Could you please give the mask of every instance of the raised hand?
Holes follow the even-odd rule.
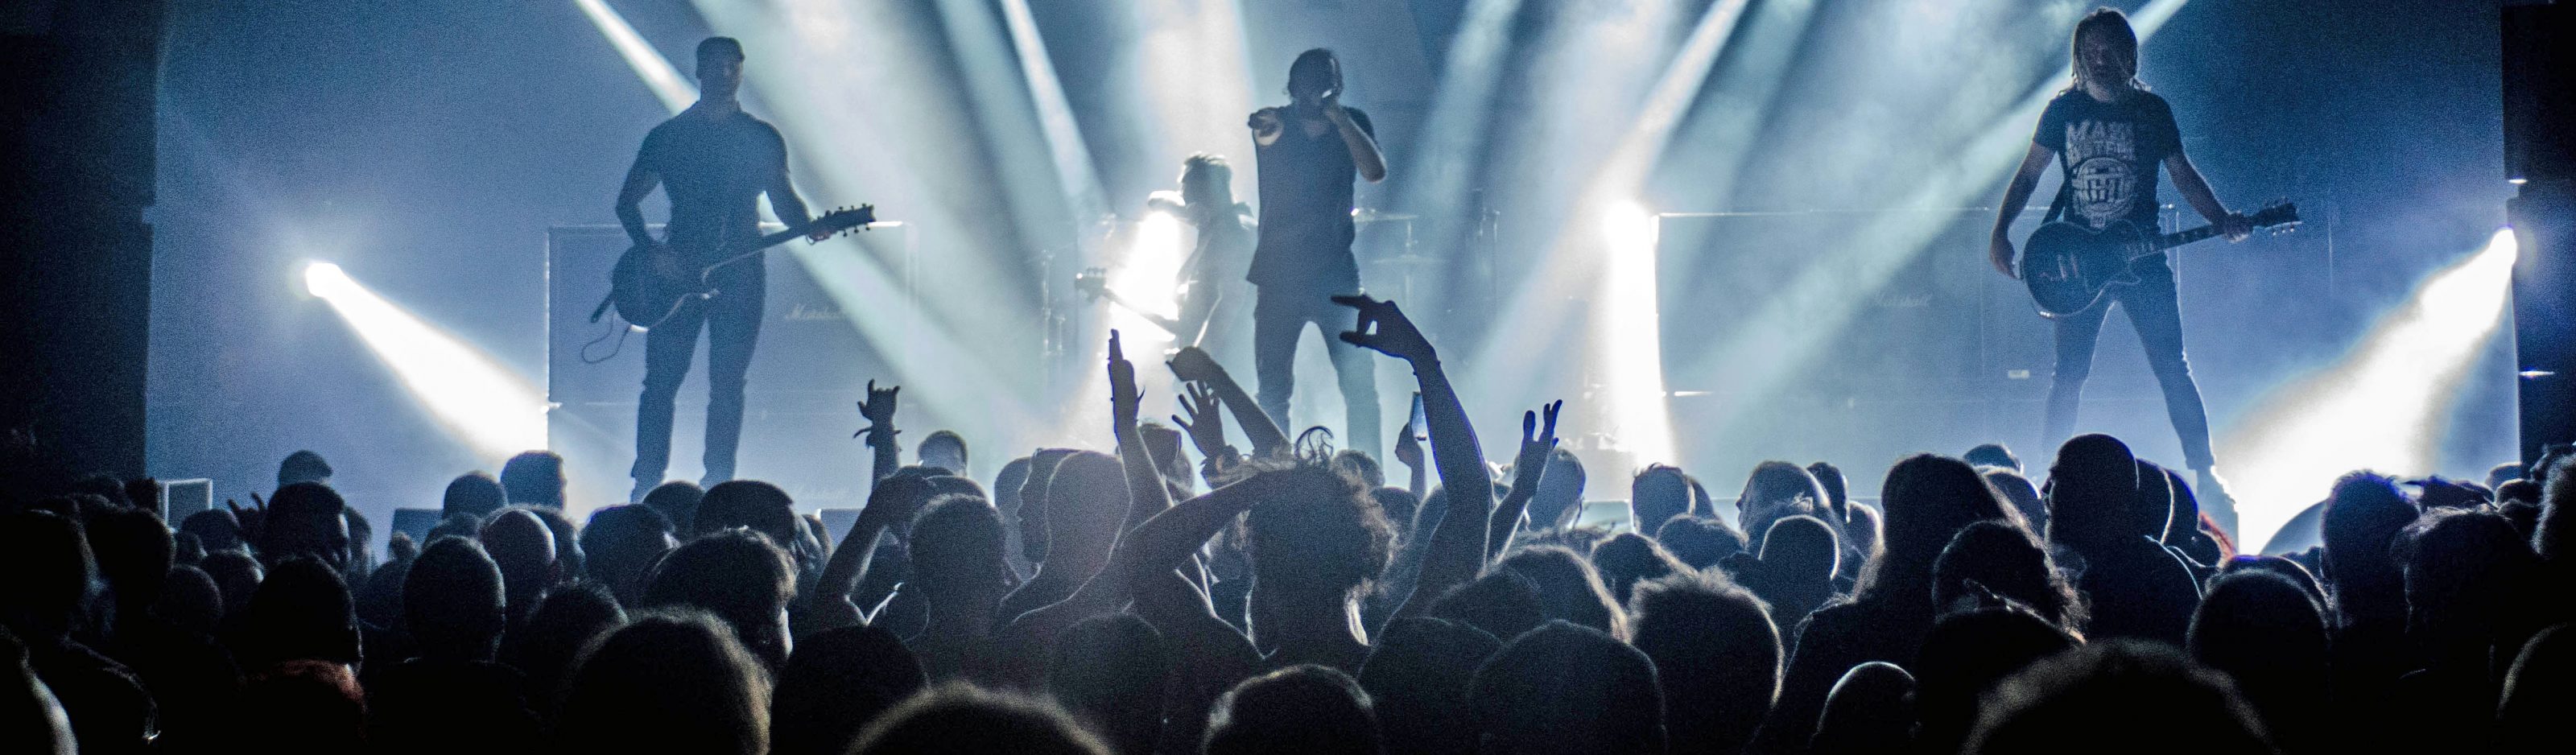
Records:
[[[252,507],[246,508],[240,506],[233,499],[227,498],[226,505],[235,516],[238,530],[241,540],[246,543],[257,544],[264,526],[267,504],[261,496],[255,491],[249,494],[254,503]]]
[[[1113,428],[1122,438],[1136,427],[1141,403],[1141,392],[1137,387],[1134,365],[1124,357],[1120,332],[1113,329],[1110,334],[1108,350],[1108,378],[1111,391]]]
[[[1357,320],[1354,330],[1338,335],[1344,342],[1364,347],[1418,364],[1437,361],[1436,350],[1393,301],[1380,301],[1365,294],[1332,296],[1332,302],[1357,309]]]
[[[1410,467],[1419,469],[1423,467],[1424,452],[1417,434],[1417,428],[1409,421],[1401,427],[1392,447],[1392,454],[1396,460]]]
[[[880,390],[872,379],[867,386],[867,398],[860,406],[862,416],[873,423],[882,425],[890,423],[897,410],[899,386],[892,386]]]
[[[1171,417],[1174,425],[1185,431],[1203,458],[1214,458],[1225,446],[1223,416],[1220,410],[1221,401],[1217,394],[1203,383],[1191,381],[1183,383],[1183,394],[1180,398],[1182,412]]]
[[[1556,431],[1562,400],[1543,405],[1544,425],[1541,430],[1539,412],[1525,412],[1523,426],[1523,438],[1514,463],[1515,491],[1537,484],[1558,442]]]
[[[1247,119],[1247,127],[1254,132],[1256,139],[1265,141],[1277,138],[1284,123],[1278,107],[1266,107],[1255,111]]]

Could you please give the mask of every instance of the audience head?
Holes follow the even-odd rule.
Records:
[[[522,627],[511,630],[502,662],[524,674],[528,698],[551,718],[552,706],[559,701],[573,666],[584,647],[593,639],[626,623],[627,617],[618,600],[605,587],[595,582],[562,584],[548,591]]]
[[[1838,569],[1841,549],[1834,529],[1815,516],[1801,515],[1779,519],[1766,534],[1758,557],[1765,570],[1795,576],[1799,582],[1829,583]]]
[[[1581,506],[1587,483],[1587,471],[1580,461],[1569,449],[1557,448],[1550,453],[1543,475],[1525,510],[1534,528],[1553,527]]]
[[[210,553],[225,550],[241,550],[246,547],[237,519],[230,510],[218,508],[201,511],[190,515],[182,520],[179,529],[181,533],[195,536],[204,550]]]
[[[849,626],[812,633],[804,638],[779,674],[770,709],[771,752],[777,755],[839,755],[847,751],[864,728],[895,705],[929,686],[921,664],[892,632],[882,627]]]
[[[1711,516],[1690,515],[1667,520],[1655,533],[1655,539],[1669,552],[1692,569],[1705,569],[1715,566],[1728,556],[1745,551],[1745,537],[1721,519]]]
[[[412,639],[426,657],[448,660],[492,661],[506,624],[507,608],[502,572],[479,543],[450,536],[431,543],[409,566],[403,589],[404,614]]]
[[[2062,445],[2049,474],[2047,495],[2050,519],[2046,535],[2049,542],[2083,551],[2109,547],[2123,547],[2140,537],[2161,532],[2162,513],[2157,514],[2155,528],[2142,527],[2134,513],[2140,493],[2140,466],[2128,447],[2116,438],[2098,433],[2074,437]]]
[[[119,614],[143,612],[159,600],[174,562],[174,544],[171,533],[159,518],[145,509],[121,506],[103,510],[89,517],[83,528],[101,577],[113,593]]]
[[[738,641],[727,624],[701,612],[682,610],[647,614],[591,641],[577,663],[555,724],[558,744],[563,749],[602,752],[685,752],[754,755],[768,751],[769,684],[761,665]]]
[[[537,597],[558,578],[557,543],[551,529],[531,510],[514,507],[494,515],[482,529],[481,540],[483,548],[500,568],[509,597],[510,613],[516,618],[533,610]]]
[[[512,457],[505,462],[498,479],[510,504],[561,509],[564,505],[565,478],[562,468],[563,457],[551,451],[536,450],[523,452]]]
[[[447,485],[442,499],[441,518],[444,519],[462,514],[477,517],[487,517],[507,505],[507,495],[498,480],[487,473],[476,471],[457,476]]]
[[[195,635],[213,636],[225,612],[222,593],[213,578],[197,566],[177,565],[171,570],[161,597],[152,610],[154,614]]]
[[[1991,692],[1962,753],[1987,754],[2098,751],[2228,753],[2274,753],[2264,728],[2225,675],[2197,665],[2170,646],[2148,641],[2121,639],[2090,644],[2039,662],[2006,679]]]
[[[2165,539],[2171,534],[2175,513],[2174,491],[2163,467],[2144,460],[2138,460],[2137,483],[2128,511],[2128,530],[2138,532],[2165,544],[2179,544],[2178,541]],[[2196,509],[2185,528],[2196,526]]]
[[[1826,509],[1828,497],[1819,483],[1802,467],[1785,461],[1764,461],[1753,469],[1736,503],[1738,521],[1748,538],[1748,547],[1757,551],[1770,525],[1779,519],[1802,514],[1816,514]]]
[[[784,490],[771,483],[754,480],[736,480],[717,484],[705,491],[694,517],[696,533],[700,535],[738,527],[746,528],[765,536],[782,549],[790,549],[800,539],[793,501]]]
[[[27,643],[45,644],[69,635],[89,609],[97,565],[78,525],[71,519],[44,511],[24,511],[0,516],[0,572],[9,576],[0,580],[0,623]]]
[[[1030,458],[1026,476],[1017,496],[1018,505],[1010,511],[1017,519],[1024,557],[1032,562],[1044,562],[1050,557],[1048,499],[1056,471],[1063,461],[1079,452],[1073,449],[1050,448],[1037,450]]]
[[[1642,470],[1631,480],[1631,516],[1637,532],[1649,534],[1659,533],[1662,526],[1675,517],[1691,513],[1691,493],[1689,479],[1679,468],[1656,463]]]
[[[1627,637],[1628,629],[1623,610],[1614,602],[1599,575],[1588,562],[1564,546],[1540,545],[1520,549],[1503,558],[1496,567],[1522,573],[1538,587],[1545,618],[1564,620],[1601,631],[1613,637]]]
[[[917,458],[922,465],[938,468],[952,475],[968,475],[968,449],[962,435],[950,430],[939,430],[925,436],[916,447]]]
[[[1977,716],[1979,697],[2001,680],[2034,663],[2076,646],[2078,641],[2061,628],[2017,606],[1977,608],[1939,618],[1925,638],[1914,670],[1917,682],[1915,707],[1921,726],[1917,736],[1917,749],[1928,752],[1954,752],[1967,735]]]
[[[1436,599],[1427,612],[1429,616],[1455,621],[1481,630],[1496,638],[1516,637],[1546,621],[1546,605],[1537,582],[1519,571],[1508,569],[1493,569],[1474,580],[1451,588]]]
[[[1917,684],[1913,676],[1899,666],[1881,660],[1857,664],[1838,679],[1829,692],[1808,750],[1819,755],[1897,754],[1911,751],[1916,727],[1915,703]]]
[[[2247,699],[2280,736],[2291,737],[2305,720],[2287,708],[2322,709],[2328,692],[2329,639],[2321,608],[2306,589],[2277,572],[2240,568],[2212,579],[2190,625],[2186,649],[2194,659],[2233,678]]]
[[[1979,521],[2010,518],[2006,505],[1974,469],[1960,460],[1928,454],[1918,454],[1902,460],[1890,470],[1882,486],[1884,513],[1882,556],[1872,559],[1857,591],[1861,600],[1894,600],[1896,605],[1931,605],[1930,583],[1936,562],[1957,532]]]
[[[1784,658],[1781,640],[1766,606],[1751,593],[1713,573],[1680,573],[1639,584],[1629,604],[1634,620],[1634,646],[1653,661],[1667,706],[1668,730],[1675,751],[1733,752],[1749,741],[1778,694]]]
[[[1022,512],[1024,542],[1031,527],[1043,529],[1043,540],[1024,543],[1024,551],[1060,568],[1071,567],[1064,575],[1083,580],[1107,560],[1124,522],[1129,502],[1123,467],[1116,457],[1097,452],[1083,451],[1063,455],[1051,468],[1043,496],[1029,497],[1024,489]]]
[[[796,586],[788,556],[764,536],[747,530],[733,529],[706,534],[675,549],[665,556],[648,579],[642,605],[649,608],[684,607],[705,611],[725,621],[733,631],[730,636],[749,649],[753,656],[772,668],[784,663],[791,647],[786,625],[786,606]]]
[[[1397,530],[1397,540],[1408,540],[1414,531],[1412,527],[1414,519],[1420,508],[1420,499],[1404,487],[1380,486],[1369,492],[1390,524]]]
[[[334,471],[319,453],[308,450],[299,450],[290,454],[281,462],[277,476],[277,486],[281,489],[294,484],[307,482],[327,484]]]
[[[316,659],[351,665],[361,661],[359,633],[352,599],[337,570],[316,559],[298,557],[277,565],[252,595],[233,649],[244,670],[255,670],[292,660]]]
[[[1620,533],[1593,545],[1590,561],[1601,576],[1615,603],[1625,605],[1634,585],[1641,581],[1692,570],[1649,538],[1635,533]]]
[[[2035,485],[2018,471],[1996,467],[1980,467],[1981,474],[1990,485],[1995,488],[2020,515],[2034,534],[2045,533],[2048,522],[2047,506]]]
[[[641,598],[644,578],[659,559],[676,545],[671,524],[661,512],[648,505],[620,504],[594,510],[577,537],[586,556],[584,567],[588,577],[608,587],[621,602],[633,602]]]
[[[346,568],[348,561],[350,535],[342,513],[347,505],[338,493],[318,482],[297,482],[281,487],[269,500],[260,530],[257,551],[261,561],[272,569],[284,561],[298,556],[314,558],[336,570]]]
[[[1390,622],[1377,638],[1374,649],[1361,668],[1357,681],[1372,701],[1389,753],[1471,753],[1476,742],[1464,712],[1470,683],[1477,668],[1502,646],[1492,634],[1463,622],[1427,617],[1410,617]]]
[[[1053,698],[1092,731],[1102,736],[1119,752],[1152,752],[1162,734],[1167,677],[1176,663],[1158,630],[1131,612],[1095,615],[1071,626],[1057,640],[1047,671],[1047,690]]]
[[[241,613],[265,576],[264,568],[247,553],[236,550],[210,552],[200,565],[217,585],[227,617]]]
[[[1642,652],[1597,629],[1553,620],[1512,640],[1479,668],[1470,686],[1468,707],[1481,752],[1512,755],[1542,753],[1662,753],[1666,748],[1664,702],[1654,663]]]
[[[670,523],[675,537],[684,533],[693,534],[698,531],[695,527],[696,513],[704,495],[704,490],[694,483],[683,481],[669,481],[656,486],[645,495],[641,504],[662,513]]]
[[[934,499],[913,517],[909,552],[912,584],[918,586],[931,602],[958,601],[987,604],[997,603],[1009,588],[1012,576],[1005,558],[1005,534],[999,512],[981,497],[950,493]]]
[[[2536,633],[2516,655],[2504,679],[2495,730],[2494,744],[2500,752],[2547,752],[2564,747],[2576,725],[2566,714],[2576,703],[2576,625],[2562,624]]]
[[[2533,613],[2530,580],[2539,565],[2526,543],[2503,517],[2491,511],[2443,508],[2424,515],[2404,530],[2392,545],[2392,556],[2401,563],[2410,630],[2421,642],[2494,642],[2497,632],[2528,631],[2523,616]],[[2515,634],[2509,644],[2518,645],[2525,637]]]
[[[2393,619],[2402,611],[2402,573],[2390,555],[2390,547],[2401,531],[2417,517],[2417,511],[2391,478],[2366,471],[2347,474],[2335,482],[2323,515],[2323,528],[2325,577],[2338,610],[2353,618],[2357,612]]]
[[[1268,643],[1262,628],[1285,619],[1281,612],[1341,608],[1384,569],[1390,557],[1394,531],[1361,481],[1321,465],[1303,464],[1293,468],[1259,473],[1263,477],[1282,477],[1264,488],[1280,491],[1255,504],[1243,521],[1244,549],[1250,557],[1254,576],[1249,602],[1255,639]]]
[[[1378,461],[1364,452],[1353,449],[1343,449],[1331,455],[1330,466],[1336,473],[1357,478],[1369,489],[1384,486],[1386,481],[1382,467]]]
[[[1988,595],[2026,607],[2054,625],[2076,633],[2084,627],[2085,607],[2082,597],[2050,559],[2046,550],[2023,529],[2002,520],[1987,520],[1960,529],[1934,565],[1933,600],[1940,611],[1971,609],[1988,604]]]
[[[1048,704],[1002,693],[985,691],[963,683],[952,683],[912,696],[868,726],[850,752],[854,755],[896,755],[931,752],[982,752],[1021,755],[1107,755],[1111,751],[1059,709]]]
[[[2022,462],[2006,445],[1998,443],[1985,443],[1971,449],[1961,458],[1973,466],[1997,468],[2019,473],[2023,468]]]
[[[1376,720],[1367,694],[1349,676],[1328,667],[1308,664],[1286,668],[1243,681],[1221,697],[1212,711],[1201,752],[1207,755],[1255,755],[1271,753],[1346,753],[1352,755],[1375,755],[1382,751]]]

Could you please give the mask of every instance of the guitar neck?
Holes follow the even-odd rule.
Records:
[[[705,266],[704,273],[711,273],[720,268],[746,260],[770,247],[781,244],[805,235],[810,232],[813,224],[809,221],[792,225],[787,229],[764,235],[752,241],[725,245],[725,249],[729,254],[715,263]]]
[[[2200,227],[2161,235],[2147,240],[2129,255],[2131,260],[2140,259],[2160,253],[2170,248],[2185,245],[2217,236],[2219,231],[2212,225],[2205,225]]]

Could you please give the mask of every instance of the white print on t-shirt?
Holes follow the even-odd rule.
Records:
[[[2075,211],[2092,227],[2100,228],[2113,220],[2127,217],[2134,208],[2138,175],[2133,123],[2125,121],[2078,120],[2068,122],[2065,159],[2070,167],[2069,175]]]

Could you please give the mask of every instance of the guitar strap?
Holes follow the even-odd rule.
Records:
[[[2056,195],[2048,211],[2042,219],[2041,224],[2056,222],[2063,217],[2071,202],[2071,182],[2061,184],[2060,190]]]

